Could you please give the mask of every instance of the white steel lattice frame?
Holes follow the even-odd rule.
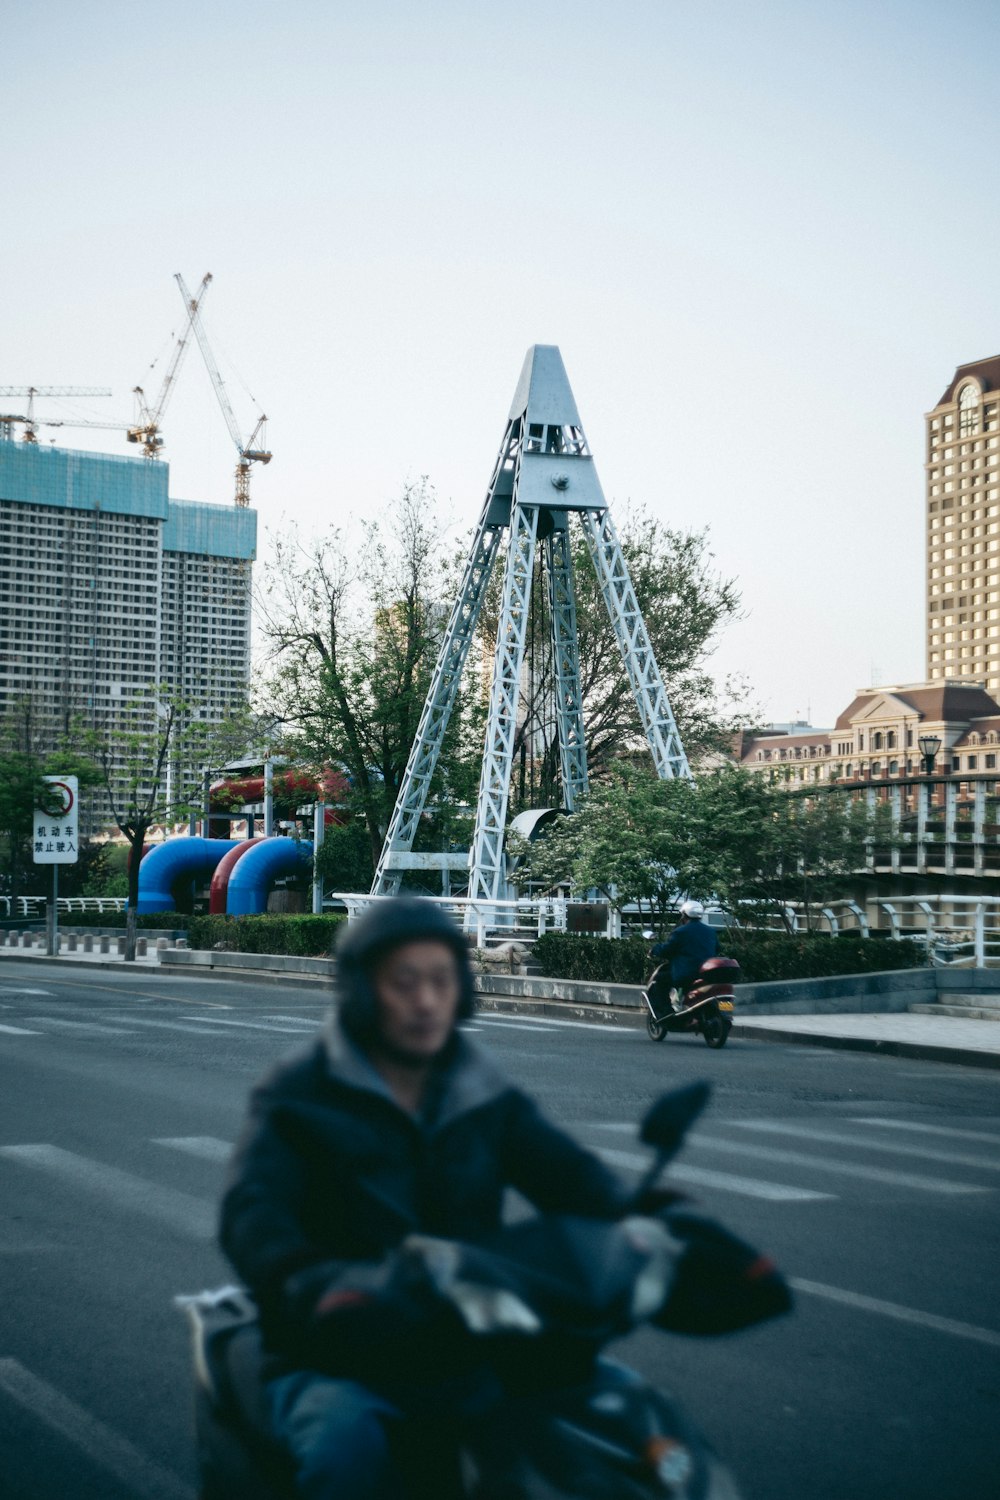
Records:
[[[663,780],[675,777],[689,778],[691,773],[615,528],[609,510],[581,512],[581,519],[602,592],[658,774]]]
[[[545,541],[545,557],[552,638],[556,699],[556,712],[563,800],[567,811],[574,811],[588,787],[588,777],[579,665],[575,595],[570,540],[566,515],[562,513],[554,516],[554,529]]]
[[[394,894],[398,891],[407,856],[411,852],[469,652],[500,540],[509,518],[501,505],[498,513],[493,499],[500,477],[513,467],[520,433],[512,425],[503,444],[464,573],[460,590],[446,630],[372,886],[372,894]]]
[[[474,900],[496,900],[504,895],[505,876],[504,843],[518,705],[537,538],[539,507],[515,504],[511,514],[511,528],[503,584],[502,606],[497,638],[486,739],[478,799],[468,895]]]

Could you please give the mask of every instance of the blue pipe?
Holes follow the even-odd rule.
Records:
[[[230,877],[227,896],[227,915],[261,914],[266,911],[268,894],[276,878],[286,875],[306,875],[308,863],[312,855],[313,843],[284,837],[271,837],[263,840],[247,851],[238,862]]]
[[[155,846],[143,859],[139,871],[139,890],[136,913],[176,910],[174,890],[180,879],[208,880],[223,856],[241,841],[198,837],[180,836]]]

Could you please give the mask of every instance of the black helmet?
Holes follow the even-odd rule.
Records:
[[[370,1037],[376,1026],[376,1000],[371,981],[374,968],[393,949],[414,941],[433,941],[445,943],[455,954],[459,969],[460,995],[456,1020],[466,1020],[473,1014],[473,981],[466,940],[455,922],[434,902],[414,897],[398,897],[374,902],[361,918],[347,926],[336,946],[335,986],[340,999],[340,1019],[345,1031],[360,1042]]]

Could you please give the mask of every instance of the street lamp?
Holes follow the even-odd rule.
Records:
[[[924,773],[930,777],[934,768],[934,762],[942,742],[941,737],[936,735],[923,735],[918,738],[918,747],[924,760]]]

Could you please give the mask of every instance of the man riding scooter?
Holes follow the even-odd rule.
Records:
[[[698,973],[705,961],[717,955],[718,943],[716,933],[704,920],[704,906],[699,901],[688,899],[680,906],[681,920],[668,939],[655,945],[651,951],[652,957],[659,962],[670,961],[670,1005],[675,1012],[684,1008],[686,990]]]

